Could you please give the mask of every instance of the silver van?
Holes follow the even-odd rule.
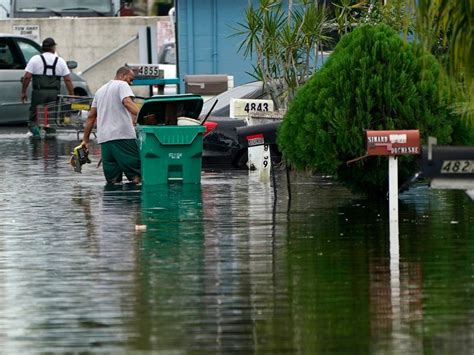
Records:
[[[31,57],[41,53],[41,46],[31,39],[21,36],[9,34],[0,34],[0,125],[21,124],[28,122],[29,109],[30,103],[21,103],[21,81],[24,74],[24,68]],[[71,77],[73,82],[74,94],[78,96],[92,96],[85,80],[77,74],[71,72]],[[71,70],[77,67],[77,63],[73,61],[68,61],[68,66]],[[67,91],[63,81],[62,81],[61,94],[67,95]],[[32,84],[29,88],[28,98],[31,99],[31,90]]]

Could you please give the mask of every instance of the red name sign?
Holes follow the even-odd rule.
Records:
[[[246,138],[248,142],[248,146],[250,147],[264,144],[264,135],[262,134],[253,134],[255,135],[250,135],[246,136]]]
[[[365,130],[365,136],[367,151],[367,155],[372,156],[409,155],[416,155],[421,154],[420,141],[420,135],[419,130],[395,130],[373,131]]]

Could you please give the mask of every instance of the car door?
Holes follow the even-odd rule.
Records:
[[[21,101],[21,79],[24,73],[24,69],[25,65],[24,60],[11,37],[0,37],[0,89],[1,93],[0,100],[0,124],[11,124],[24,123],[28,120],[29,103],[23,104]],[[30,91],[29,96],[32,95]]]

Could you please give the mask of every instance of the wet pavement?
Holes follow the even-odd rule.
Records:
[[[101,169],[95,166],[99,158],[99,146],[91,146],[92,164],[83,166],[83,174],[74,173],[68,163],[71,151],[78,143],[75,133],[63,134],[54,140],[34,141],[26,137],[24,128],[0,128],[0,209],[0,353],[57,352],[104,352],[159,351],[165,353],[402,353],[471,353],[474,341],[474,203],[462,192],[432,190],[420,183],[400,197],[399,236],[389,235],[388,204],[370,202],[321,177],[291,176],[292,198],[289,202],[285,174],[277,172],[277,199],[270,184],[261,182],[256,174],[243,171],[203,171],[201,185],[174,184],[153,188],[128,185],[106,188]]]

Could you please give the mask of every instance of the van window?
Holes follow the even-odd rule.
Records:
[[[65,16],[69,16],[70,12],[74,12],[74,16],[79,16],[82,14],[85,16],[95,16],[99,15],[106,16],[113,16],[112,4],[111,0],[13,0],[13,11],[19,13],[27,13],[34,17]],[[45,16],[38,16],[42,14]]]
[[[0,39],[0,69],[13,69],[14,61],[12,52],[8,44]]]

